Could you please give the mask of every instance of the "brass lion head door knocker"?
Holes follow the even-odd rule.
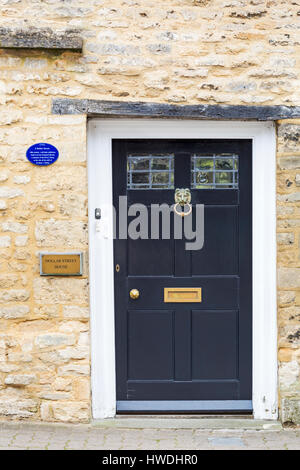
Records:
[[[178,215],[182,217],[189,215],[192,211],[191,198],[191,193],[189,188],[176,188],[175,190],[174,199],[175,201],[174,212]],[[187,212],[184,211],[185,206],[189,206]],[[179,206],[183,207],[183,211],[178,210]]]

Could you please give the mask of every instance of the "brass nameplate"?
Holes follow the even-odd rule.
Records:
[[[202,302],[202,288],[164,288],[164,301],[165,303],[188,302]]]
[[[40,253],[40,275],[66,276],[76,276],[82,275],[82,253]]]

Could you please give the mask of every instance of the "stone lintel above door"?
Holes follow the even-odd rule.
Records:
[[[300,106],[254,106],[232,105],[178,105],[159,103],[144,102],[112,101],[89,99],[79,99],[55,98],[52,102],[52,114],[85,114],[89,116],[98,117],[122,118],[126,117],[139,118],[182,119],[217,120],[242,120],[273,121],[285,119],[293,119],[300,118]]]

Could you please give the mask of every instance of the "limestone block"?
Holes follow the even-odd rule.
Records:
[[[8,263],[9,268],[18,272],[23,272],[27,270],[28,268],[28,266],[27,265],[23,263],[19,263],[14,261],[12,261]]]
[[[53,403],[51,407],[52,407],[53,419],[64,422],[87,422],[90,417],[90,408],[88,404],[84,402],[72,402],[69,401],[65,402]]]
[[[31,354],[25,353],[13,352],[9,352],[8,355],[8,360],[12,362],[19,363],[28,363],[33,361],[33,357]]]
[[[59,196],[58,203],[59,211],[63,216],[83,218],[87,216],[87,198],[85,195],[77,194],[63,194]]]
[[[278,269],[278,287],[281,288],[287,288],[291,289],[300,287],[300,268],[284,268],[282,267]]]
[[[283,423],[292,423],[298,425],[300,424],[300,398],[283,398],[281,402],[281,418]]]
[[[277,205],[277,217],[281,219],[285,217],[293,214],[294,212],[294,207],[289,206],[285,205]]]
[[[88,323],[86,322],[77,321],[73,320],[74,321],[63,322],[59,327],[59,331],[66,333],[79,333],[84,331],[88,331],[89,327]]]
[[[2,231],[5,232],[10,231],[8,232],[21,233],[26,233],[28,230],[28,226],[25,224],[13,221],[14,220],[12,220],[2,223]]]
[[[7,363],[0,362],[0,372],[7,373],[14,372],[20,369],[20,366],[11,364],[7,364]]]
[[[0,181],[1,183],[7,181],[9,176],[8,172],[6,171],[1,171],[0,174]]]
[[[157,72],[153,72],[145,74],[145,78],[144,83],[147,88],[152,88],[156,89],[161,90],[167,89],[168,86],[167,86],[169,79],[168,73],[159,71]]]
[[[299,227],[300,227],[300,219],[286,219],[284,220],[280,220],[282,221],[278,222],[278,227],[290,228]]]
[[[0,289],[8,288],[13,287],[18,283],[19,279],[19,275],[15,274],[7,274],[3,275],[4,274],[0,275]]]
[[[292,360],[292,350],[288,348],[280,348],[278,354],[278,360],[281,362],[291,362]]]
[[[53,415],[52,410],[51,403],[46,402],[42,402],[40,408],[41,421],[50,421],[53,419]]]
[[[36,381],[36,377],[35,375],[25,374],[20,374],[18,375],[8,375],[5,379],[5,381],[4,381],[6,385],[19,386],[25,386],[30,384]]]
[[[78,346],[88,346],[90,341],[90,336],[89,332],[84,332],[86,333],[80,333],[79,336],[78,342]]]
[[[0,197],[3,198],[7,198],[9,199],[18,197],[23,196],[25,194],[23,190],[15,188],[11,188],[2,186],[1,188],[0,186]]]
[[[28,306],[26,305],[17,305],[19,306],[5,307],[0,307],[0,318],[11,319],[23,318],[27,316],[28,315],[30,310]]]
[[[70,305],[66,305],[64,306],[63,307],[63,314],[64,318],[75,319],[88,319],[89,317],[89,308],[87,307],[82,307]]]
[[[282,138],[282,140],[286,146],[296,147],[299,142],[300,134],[300,125],[296,123],[284,123],[279,126],[278,131],[278,137],[280,142]]]
[[[12,302],[25,301],[29,299],[30,295],[29,291],[28,291],[24,289],[10,289],[12,290],[7,290],[3,292],[0,292],[0,302]]]
[[[11,244],[11,237],[9,236],[0,236],[0,247],[2,248],[6,248],[10,246]]]
[[[30,399],[0,399],[0,416],[6,416],[18,418],[26,418],[31,417],[35,415],[38,409],[38,404],[36,400]]]
[[[280,291],[278,294],[278,302],[280,306],[285,306],[291,304],[295,302],[295,292],[290,291]]]
[[[73,167],[65,167],[61,168],[55,167],[45,167],[38,172],[36,176],[36,184],[37,190],[42,192],[49,191],[63,191],[68,190],[80,193],[83,193],[87,191],[87,173],[86,168],[77,166],[76,169]]]
[[[61,400],[67,400],[71,398],[70,394],[69,393],[57,392],[51,393],[43,393],[39,394],[39,397],[46,400],[56,401]]]
[[[58,370],[58,375],[60,376],[79,375],[89,375],[90,369],[89,365],[84,364],[84,365],[73,364],[69,364],[61,367]]]
[[[24,62],[24,66],[27,68],[32,69],[39,69],[47,67],[48,63],[48,61],[44,59],[35,58],[31,58],[27,57]]]
[[[34,308],[34,313],[37,317],[48,318],[55,318],[59,317],[59,306],[57,305],[42,305]]]
[[[300,156],[286,156],[288,157],[283,157],[279,159],[278,164],[281,170],[288,170],[292,169],[292,170],[300,168]]]
[[[18,343],[10,336],[9,335],[1,334],[0,337],[0,350],[3,349],[16,347]]]
[[[31,178],[30,176],[26,175],[16,175],[15,177],[14,175],[13,182],[16,184],[28,184],[30,182]]]
[[[23,248],[17,248],[14,253],[14,258],[18,260],[27,260],[31,259],[32,255],[31,255],[30,251],[22,249]]]
[[[277,240],[278,244],[286,245],[290,245],[294,243],[294,233],[290,232],[286,232],[288,233],[278,233],[277,236]]]
[[[300,344],[300,325],[298,324],[289,324],[279,329],[279,345],[283,347],[288,347],[299,348]]]
[[[60,333],[46,333],[48,334],[43,334],[36,337],[35,342],[35,343],[40,349],[44,348],[60,346],[65,345],[73,345],[75,342],[75,336],[73,335],[67,335]]]
[[[123,44],[112,44],[106,43],[102,44],[94,43],[88,43],[86,47],[87,50],[91,52],[96,53],[100,55],[110,55],[108,56],[117,55],[137,55],[140,53],[140,49],[138,46],[134,46]]]
[[[36,222],[35,233],[36,240],[39,247],[48,247],[65,246],[74,247],[80,245],[87,245],[87,225],[85,222],[53,219],[44,219]]]
[[[281,323],[286,325],[291,324],[297,323],[300,319],[300,307],[298,306],[290,306],[290,305],[283,308],[279,309],[279,315],[278,315],[280,322]]]
[[[57,377],[53,385],[54,389],[58,391],[70,391],[72,387],[72,380],[60,377]]]
[[[63,358],[59,355],[58,351],[50,351],[52,350],[45,352],[40,352],[42,353],[38,354],[38,359],[47,365],[53,366],[54,365],[60,365],[64,364],[68,362],[68,359]]]
[[[300,202],[300,193],[299,191],[294,193],[289,194],[281,195],[283,196],[278,196],[278,200],[281,201],[292,203],[296,203]]]
[[[59,351],[59,357],[60,355],[63,359],[74,360],[89,359],[89,348],[85,347],[69,347],[63,349]]]
[[[79,400],[79,401],[83,400],[86,401],[90,399],[91,392],[91,388],[89,379],[81,377],[79,377],[74,380],[73,385],[73,391],[75,400]]]
[[[34,293],[34,297],[37,302],[41,304],[54,304],[66,302],[75,302],[79,304],[86,304],[88,301],[88,281],[85,279],[63,278],[53,278],[49,277],[45,278],[35,278],[33,283]]]
[[[15,245],[18,247],[22,247],[27,245],[28,241],[28,236],[26,235],[18,235],[20,236],[16,236],[15,241]]]
[[[171,46],[163,43],[160,43],[156,44],[149,44],[147,47],[148,51],[152,54],[156,54],[160,55],[161,54],[167,54],[171,53]]]
[[[280,365],[279,370],[279,377],[280,385],[282,390],[291,390],[291,386],[292,386],[298,382],[299,389],[300,391],[300,366],[298,362],[296,361],[293,361],[289,362],[285,362]]]

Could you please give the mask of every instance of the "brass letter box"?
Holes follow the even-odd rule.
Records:
[[[165,289],[164,287],[164,302],[167,303],[179,303],[192,302],[196,303],[198,302],[202,302],[202,288],[170,288],[166,287]]]

